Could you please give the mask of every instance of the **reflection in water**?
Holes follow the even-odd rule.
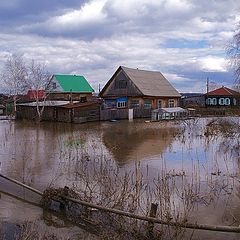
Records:
[[[41,190],[45,189],[50,183],[59,186],[78,184],[79,168],[84,172],[84,163],[88,164],[94,173],[94,164],[102,159],[113,159],[116,163],[110,167],[120,167],[120,169],[134,169],[138,162],[143,172],[149,169],[149,181],[156,177],[163,170],[166,178],[171,180],[181,191],[181,182],[186,178],[191,186],[201,189],[195,197],[191,196],[191,192],[188,193],[189,199],[198,206],[189,219],[198,219],[201,223],[216,224],[236,224],[236,218],[239,222],[240,208],[238,192],[239,162],[239,135],[234,135],[206,132],[206,128],[213,119],[201,119],[197,122],[165,122],[147,123],[140,121],[128,122],[128,121],[93,123],[78,125],[55,123],[42,123],[38,125],[31,122],[16,122],[0,121],[0,161],[1,173],[17,179]],[[1,217],[13,221],[14,211],[10,210],[11,214],[6,214],[7,205],[0,205],[4,207]],[[169,201],[173,198],[177,199],[178,195],[173,195]],[[5,199],[0,199],[1,203]]]
[[[159,123],[131,123],[125,122],[120,124],[114,124],[108,128],[103,132],[103,142],[112,154],[115,160],[119,165],[123,165],[130,161],[140,160],[149,160],[155,156],[159,156],[170,146],[173,141],[175,137],[179,132],[179,128],[171,126],[169,127],[159,128]]]

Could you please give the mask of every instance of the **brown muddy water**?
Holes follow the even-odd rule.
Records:
[[[156,185],[158,176],[162,176],[166,179],[171,179],[171,184],[184,190],[184,197],[177,191],[172,193],[169,200],[180,212],[189,210],[188,221],[209,224],[239,226],[240,222],[239,162],[240,158],[239,148],[240,144],[239,118],[235,117],[221,118],[222,123],[221,127],[213,125],[219,119],[207,118],[167,122],[146,122],[139,120],[131,122],[125,121],[78,124],[55,123],[45,122],[38,124],[27,121],[0,121],[0,173],[18,180],[42,191],[50,186],[55,187],[73,186],[81,188],[82,184],[80,174],[84,165],[79,164],[79,160],[88,164],[89,177],[94,178],[93,171],[96,165],[104,161],[110,169],[115,169],[120,176],[129,171],[141,173],[142,180],[150,186]],[[63,221],[55,216],[47,217],[39,206],[40,198],[0,178],[0,220],[3,224],[7,238],[11,240],[11,233],[16,230],[18,225],[26,221],[37,223],[41,231],[49,230],[62,236],[76,236],[80,239],[99,239],[95,236],[69,222]],[[192,239],[240,239],[240,234],[230,233],[218,233],[203,231],[195,231]],[[182,184],[184,179],[188,178],[186,184]],[[188,210],[189,200],[192,205]],[[186,239],[190,238],[186,232]]]

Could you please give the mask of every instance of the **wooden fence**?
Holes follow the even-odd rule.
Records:
[[[62,204],[67,203],[66,201],[68,201],[72,202],[88,207],[115,214],[148,222],[150,226],[155,223],[155,224],[159,224],[171,226],[175,226],[183,228],[193,229],[204,230],[212,231],[227,232],[231,232],[240,233],[240,227],[230,226],[224,226],[214,225],[202,224],[192,223],[188,222],[182,223],[171,221],[167,221],[156,218],[155,216],[157,209],[157,205],[152,203],[150,210],[149,216],[143,216],[128,212],[117,209],[109,208],[98,205],[77,199],[72,198],[67,196],[67,194],[65,195],[61,195],[61,200],[59,200],[54,198],[51,200],[58,201]],[[9,177],[5,176],[4,175],[0,173],[0,177],[1,177],[12,182],[40,195],[43,196],[42,192],[29,186]]]
[[[102,110],[101,108],[100,113],[100,120],[102,121],[111,120],[128,119],[128,117],[129,109],[106,109]],[[133,109],[133,118],[149,118],[151,117],[151,113],[152,109],[146,109],[141,108],[137,109]]]

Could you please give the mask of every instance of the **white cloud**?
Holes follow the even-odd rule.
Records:
[[[168,14],[169,13],[183,13],[185,14],[190,11],[193,7],[192,3],[190,1],[182,0],[167,0],[169,1],[165,1],[164,7]]]
[[[55,27],[69,27],[73,26],[73,28],[79,25],[87,24],[92,23],[97,23],[98,21],[102,21],[106,17],[102,10],[106,0],[94,0],[90,2],[83,5],[80,10],[74,10],[70,12],[63,15],[54,17],[49,19],[47,22],[50,26]]]
[[[202,71],[211,72],[226,72],[227,70],[227,64],[226,59],[219,57],[210,56],[206,56],[206,57],[201,58],[198,60],[200,67],[200,68]]]
[[[79,29],[87,29],[91,25],[98,24],[105,21],[106,15],[102,12],[106,0],[93,0],[87,3],[86,3],[79,9],[72,9],[62,15],[50,17],[49,19],[43,22],[39,22],[31,24],[21,26],[18,28],[21,32],[28,31],[43,30],[48,31],[51,33],[57,33],[70,32]]]

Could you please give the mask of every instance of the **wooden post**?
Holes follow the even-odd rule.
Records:
[[[157,208],[158,208],[158,204],[152,203],[151,202],[151,206],[149,216],[150,217],[156,218]],[[148,235],[150,239],[154,239],[153,233],[154,223],[150,221],[148,223]]]
[[[61,211],[65,211],[66,209],[67,202],[66,197],[68,197],[69,193],[69,187],[65,186],[63,190],[63,194],[61,198],[61,201],[59,207]]]

